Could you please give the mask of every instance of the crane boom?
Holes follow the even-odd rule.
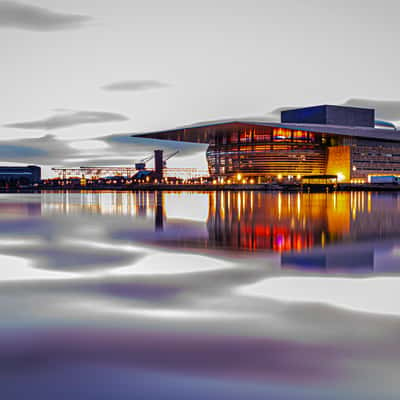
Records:
[[[164,158],[164,162],[168,160],[180,152],[180,150],[176,150],[175,152],[171,153]]]

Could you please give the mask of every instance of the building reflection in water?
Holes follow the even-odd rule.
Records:
[[[324,247],[328,244],[345,240],[355,241],[361,239],[384,237],[400,234],[400,197],[396,194],[373,194],[364,192],[322,193],[307,194],[303,193],[229,192],[212,192],[210,196],[208,227],[210,241],[224,247],[253,250],[268,249],[281,252],[286,251],[299,251],[317,246]]]
[[[374,270],[375,253],[375,249],[371,243],[365,245],[354,243],[350,246],[336,246],[324,249],[318,248],[303,252],[293,252],[283,253],[281,257],[281,266],[286,269],[293,269],[309,271],[330,272],[339,272],[367,273]]]
[[[42,210],[45,215],[92,215],[115,216],[130,216],[140,218],[154,218],[156,207],[156,194],[153,192],[117,192],[113,191],[107,192],[87,192],[78,193],[68,192],[46,192],[42,193]]]
[[[0,219],[15,218],[33,217],[37,217],[41,216],[42,212],[42,207],[40,202],[23,201],[19,202],[7,201],[2,201],[0,204]]]
[[[155,230],[158,231],[163,231],[164,227],[164,197],[162,192],[157,192],[156,195],[155,217]]]
[[[374,194],[365,192],[327,193],[292,193],[250,192],[213,192],[203,193],[173,192],[96,192],[74,193],[42,193],[42,213],[46,215],[57,214],[73,215],[78,214],[125,216],[153,221],[153,239],[169,241],[169,245],[235,249],[254,251],[261,250],[269,250],[279,252],[297,252],[315,247],[324,248],[328,244],[394,237],[400,234],[400,197],[396,194]],[[317,262],[332,264],[332,257],[325,256]],[[200,240],[193,236],[193,232],[202,232]],[[189,227],[196,227],[188,236]]]

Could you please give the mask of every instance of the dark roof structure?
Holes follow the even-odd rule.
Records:
[[[366,108],[330,105],[318,105],[308,107],[285,110],[281,110],[281,115],[280,122],[271,121],[271,118],[262,117],[250,118],[228,119],[198,123],[184,126],[169,130],[140,134],[134,136],[166,140],[173,140],[202,143],[209,143],[213,135],[219,135],[218,130],[214,129],[211,130],[203,129],[209,127],[216,127],[225,125],[236,124],[288,129],[346,136],[387,141],[400,142],[400,136],[396,129],[385,124],[386,128],[375,128],[375,110]]]
[[[168,130],[151,132],[133,135],[135,137],[140,137],[164,140],[177,140],[189,142],[203,143],[207,143],[211,140],[208,135],[216,133],[204,134],[200,135],[195,128],[202,128],[220,125],[235,124],[251,125],[266,126],[276,128],[282,128],[321,133],[333,134],[345,136],[352,136],[361,138],[400,142],[400,132],[394,129],[338,125],[320,124],[310,123],[306,124],[302,123],[285,123],[273,122],[259,118],[245,118],[239,119],[219,120],[184,126]],[[185,132],[185,137],[177,138]]]
[[[319,105],[309,107],[286,110],[281,110],[281,122],[286,123],[296,123],[334,125],[365,127],[369,127],[374,128],[375,124],[375,110],[371,109],[355,107],[331,105]]]

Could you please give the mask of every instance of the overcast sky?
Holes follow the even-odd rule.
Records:
[[[348,104],[377,107],[377,118],[400,122],[399,67],[399,1],[341,0],[330,1],[312,0],[234,0],[170,1],[160,0],[33,0],[24,2],[0,1],[0,39],[1,57],[0,88],[3,98],[0,116],[1,161],[35,163],[43,165],[82,165],[84,161],[129,164],[131,159],[150,152],[155,143],[145,146],[142,141],[127,142],[119,135],[114,138],[109,135],[157,130],[198,121],[240,116],[265,115],[278,107],[320,104]],[[200,154],[193,154],[199,149],[185,146],[179,157],[170,160],[170,166],[204,165],[203,145]],[[96,142],[86,141],[96,137]]]

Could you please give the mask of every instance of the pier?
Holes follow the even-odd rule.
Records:
[[[153,183],[123,184],[119,183],[113,184],[83,184],[77,183],[50,185],[44,183],[36,185],[27,185],[19,187],[0,188],[0,193],[28,193],[46,191],[271,191],[312,193],[320,192],[349,192],[356,191],[375,192],[400,191],[400,184],[372,184],[368,183],[362,184],[353,184],[341,183],[333,185],[313,184],[280,184],[274,183],[252,184],[226,184],[194,183],[190,184],[176,183]]]

